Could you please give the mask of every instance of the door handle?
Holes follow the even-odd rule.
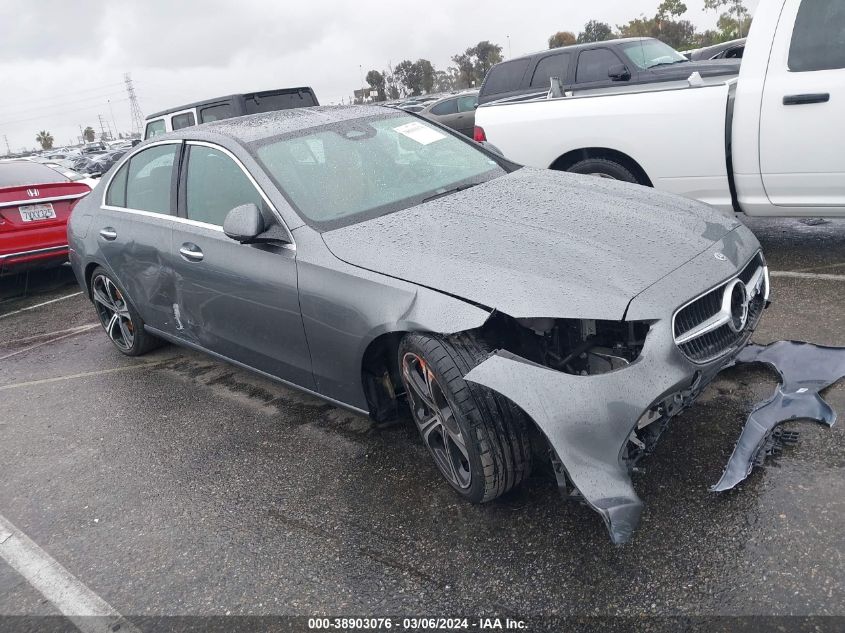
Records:
[[[821,103],[826,103],[830,101],[830,93],[813,93],[807,94],[789,95],[783,97],[783,105],[799,105]]]
[[[116,230],[111,227],[105,227],[99,231],[99,235],[104,239],[109,241],[113,241],[117,238],[117,234]]]
[[[192,262],[198,262],[203,259],[204,255],[200,248],[194,244],[185,242],[179,250],[180,255],[186,260]]]

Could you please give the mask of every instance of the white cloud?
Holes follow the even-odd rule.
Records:
[[[486,38],[501,45],[508,56],[508,41],[513,55],[544,48],[547,37],[557,30],[578,31],[587,20],[595,18],[616,25],[643,14],[653,15],[659,0],[520,0],[455,0],[437,3],[403,3],[372,0],[289,2],[262,0],[145,1],[45,0],[4,0],[0,13],[3,35],[0,40],[0,145],[6,134],[12,148],[32,147],[37,130],[50,129],[60,146],[79,136],[79,126],[90,125],[99,131],[98,114],[111,126],[125,132],[131,127],[122,73],[131,72],[145,113],[216,95],[294,85],[312,85],[322,103],[339,102],[361,84],[361,70],[385,68],[388,62],[425,57],[441,68],[447,66],[452,55]],[[687,0],[687,16],[700,28],[714,26],[716,13],[702,11],[703,0]],[[746,6],[754,10],[759,0],[746,0]]]

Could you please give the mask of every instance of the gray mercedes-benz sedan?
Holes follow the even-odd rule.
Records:
[[[73,211],[68,227],[71,264],[113,345],[126,355],[141,355],[163,340],[195,348],[381,420],[411,414],[438,469],[456,492],[471,502],[490,501],[523,482],[537,459],[551,459],[561,489],[577,491],[604,518],[614,542],[626,542],[638,524],[642,505],[631,484],[629,470],[650,450],[667,421],[688,405],[749,339],[768,300],[768,272],[757,240],[742,224],[699,203],[625,183],[521,167],[443,127],[406,112],[377,107],[319,107],[253,115],[183,129],[134,148]]]

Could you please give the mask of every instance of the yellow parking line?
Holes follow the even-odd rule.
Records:
[[[0,386],[0,391],[22,388],[52,383],[76,379],[109,374],[132,370],[148,368],[155,368],[161,366],[175,358],[176,357],[170,357],[158,361],[142,363],[122,367],[86,372],[63,376]]]

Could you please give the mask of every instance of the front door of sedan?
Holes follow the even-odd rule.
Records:
[[[175,306],[180,338],[226,358],[309,389],[314,388],[310,357],[299,307],[295,248],[284,244],[241,244],[227,237],[222,229],[225,216],[232,208],[249,203],[255,203],[268,220],[280,223],[266,198],[237,159],[225,149],[212,144],[188,141],[181,174],[180,214],[184,219],[173,224],[172,247],[176,284]]]

